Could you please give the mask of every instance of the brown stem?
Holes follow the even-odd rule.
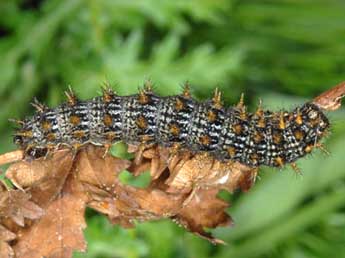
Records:
[[[313,100],[313,103],[320,107],[321,109],[331,111],[337,110],[341,105],[341,100],[345,95],[345,82],[341,82],[341,83],[337,85],[329,90],[323,93],[317,97]]]

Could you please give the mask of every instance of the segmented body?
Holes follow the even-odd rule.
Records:
[[[118,96],[108,92],[102,97],[97,97],[87,101],[70,101],[52,109],[48,108],[36,113],[33,117],[26,119],[16,134],[14,141],[25,151],[27,156],[35,158],[45,155],[47,151],[62,146],[72,146],[76,148],[88,143],[99,145],[105,145],[120,141],[137,145],[142,144],[146,145],[157,144],[164,146],[175,146],[195,152],[206,152],[218,159],[224,161],[237,161],[252,167],[263,165],[278,167],[293,162],[309,153],[320,140],[330,126],[326,117],[318,107],[311,103],[307,103],[291,112],[272,112],[259,109],[254,113],[247,113],[242,105],[225,108],[215,99],[203,102],[198,102],[186,95],[159,97],[150,92],[143,92],[139,94],[128,96]]]

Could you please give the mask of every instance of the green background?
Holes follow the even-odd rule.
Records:
[[[89,98],[99,94],[101,84],[108,80],[119,94],[134,94],[147,78],[153,80],[156,92],[162,95],[181,93],[181,86],[187,79],[192,85],[193,95],[200,100],[208,99],[216,85],[223,90],[225,102],[229,105],[236,103],[242,91],[250,110],[254,111],[260,97],[267,109],[293,108],[343,80],[345,75],[345,0],[282,0],[278,1],[192,0],[26,0],[0,0],[0,149],[1,153],[15,149],[11,137],[13,130],[7,118],[21,118],[34,112],[29,102],[35,97],[52,107],[64,101],[63,92],[70,84],[81,98]],[[235,227],[212,230],[215,235],[227,242],[227,246],[214,246],[185,231],[169,221],[163,221],[140,224],[134,229],[124,229],[109,224],[104,217],[88,211],[88,227],[85,232],[88,243],[88,254],[76,254],[75,257],[214,257],[220,258],[277,257],[307,258],[312,257],[345,257],[345,109],[328,114],[333,124],[331,136],[327,140],[326,145],[331,154],[327,156],[317,151],[297,163],[304,175],[298,176],[288,167],[283,170],[263,168],[255,186],[248,193],[222,194],[232,204],[228,211],[235,221]],[[128,183],[143,184],[147,177],[135,179],[126,174],[122,179]]]

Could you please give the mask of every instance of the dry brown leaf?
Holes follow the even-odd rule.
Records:
[[[27,189],[30,193],[34,202],[40,205],[40,207],[44,207],[49,204],[50,201],[54,200],[61,191],[66,179],[71,171],[72,165],[73,165],[74,155],[69,151],[65,150],[63,151],[59,151],[47,159],[40,159],[32,161],[21,161],[10,166],[5,175],[12,181],[15,180],[16,184],[19,188]]]
[[[140,160],[140,163],[134,162],[131,165],[128,169],[135,177],[146,171],[150,170],[151,179],[154,180],[158,178],[163,172],[167,167],[170,154],[170,150],[166,148],[163,148],[159,146],[155,146],[151,148],[143,150],[136,146],[130,145],[129,151],[136,154],[135,160]]]
[[[85,251],[86,246],[83,236],[83,230],[86,226],[83,218],[86,205],[106,215],[112,223],[117,223],[125,227],[132,227],[134,220],[143,221],[170,218],[182,225],[188,230],[214,243],[223,243],[214,237],[204,229],[227,225],[231,225],[232,221],[225,211],[229,205],[215,196],[221,188],[233,191],[238,188],[245,190],[251,187],[255,179],[257,171],[236,163],[222,163],[205,154],[193,155],[187,152],[181,152],[171,155],[173,150],[159,147],[155,147],[147,149],[133,147],[130,151],[136,151],[136,159],[132,161],[125,160],[108,155],[104,157],[105,149],[90,145],[85,147],[74,156],[71,152],[61,151],[54,153],[51,158],[32,161],[23,161],[11,166],[6,175],[20,188],[24,188],[26,193],[16,190],[16,194],[23,193],[26,197],[25,201],[16,201],[21,208],[19,215],[12,212],[11,218],[26,228],[16,228],[17,240],[13,247],[18,257],[71,257],[73,250]],[[150,168],[152,179],[151,184],[144,189],[122,184],[118,177],[121,171],[127,169],[137,175]],[[38,212],[32,200],[45,209],[45,214],[38,220],[24,225],[24,218],[37,219],[34,215]],[[2,198],[6,199],[6,194],[1,194]]]
[[[179,196],[173,195],[169,195],[158,189],[139,189],[128,185],[124,185],[120,183],[117,177],[119,173],[130,165],[129,161],[123,160],[109,156],[103,159],[102,156],[104,152],[98,149],[89,147],[78,155],[78,162],[76,166],[78,173],[78,177],[91,197],[91,200],[88,205],[93,208],[105,214],[110,218],[112,222],[118,222],[123,225],[130,226],[132,220],[137,219],[142,221],[152,219],[156,219],[176,213],[182,203],[183,199]]]
[[[73,157],[68,150],[62,150],[55,153],[50,157],[46,159],[43,158],[31,161],[26,161],[24,160],[13,164],[7,169],[6,173],[6,177],[12,181],[17,187],[22,188],[26,188],[32,186],[36,184],[40,184],[45,178],[49,178],[54,177],[59,175],[59,169],[67,170],[65,167],[70,168],[73,158]],[[56,167],[57,163],[60,165]]]
[[[14,256],[14,252],[8,242],[13,240],[16,238],[16,234],[13,233],[4,227],[5,226],[0,225],[0,257],[5,258],[13,258]]]
[[[10,190],[8,191],[3,191],[0,196],[0,218],[5,219],[11,219],[20,226],[24,227],[25,223],[24,219],[26,218],[34,220],[40,218],[45,212],[37,205],[30,200],[30,195],[20,190]]]
[[[167,168],[169,159],[171,154],[169,149],[160,147],[155,147],[157,148],[152,148],[144,152],[143,155],[146,159],[151,160],[150,173],[152,180],[154,180],[158,179],[166,168]]]
[[[170,217],[190,231],[207,239],[213,243],[222,243],[222,241],[213,238],[211,234],[205,232],[204,228],[208,227],[211,228],[223,225],[231,225],[232,221],[225,211],[228,206],[227,203],[217,198],[216,195],[220,188],[214,188],[211,190],[199,190],[190,192],[192,188],[186,191],[177,191],[173,193],[165,192],[159,183],[161,180],[155,180],[147,189],[139,189],[128,185],[124,185],[118,182],[110,189],[100,189],[94,185],[85,185],[92,199],[88,205],[100,212],[107,215],[113,223],[118,223],[127,227],[132,225],[133,220],[144,221]],[[208,175],[208,179],[212,179],[214,183],[213,186],[219,186],[228,182],[224,181],[219,182],[219,176],[225,176],[222,174],[218,176],[219,171],[226,173],[230,173],[225,167],[219,166],[214,166],[213,162],[205,169],[205,165],[201,162],[200,157],[195,157],[195,161],[190,155],[181,157],[188,157],[188,160],[182,159],[184,163],[181,167],[176,163],[175,169],[179,168],[186,174],[199,173],[200,178],[197,175],[189,177],[187,183],[193,184],[199,179],[205,179],[208,173],[214,169],[213,177]],[[102,171],[102,173],[111,173],[108,167],[116,167],[116,165],[109,165],[107,161],[99,159],[98,164],[98,169],[92,170],[94,175]],[[147,151],[142,153],[143,159],[156,158],[156,150],[151,152]],[[195,162],[198,162],[199,168],[201,170],[206,169],[200,177],[200,171],[195,171]],[[119,161],[112,159],[113,164]],[[239,175],[237,182],[240,181],[241,175]],[[206,157],[202,157],[204,161]]]
[[[91,207],[102,213],[107,215],[112,223],[118,223],[124,226],[128,227],[132,226],[132,221],[137,220],[141,221],[154,220],[169,217],[177,213],[180,209],[184,200],[187,197],[180,195],[169,195],[160,190],[139,189],[129,186],[118,186],[116,193],[117,193],[116,197],[112,196],[108,193],[102,197],[99,193],[92,192],[92,189],[89,190],[93,199],[89,204],[89,207]]]
[[[85,210],[86,196],[81,192],[82,188],[79,182],[75,179],[74,175],[70,175],[67,180],[62,192],[58,198],[50,202],[46,208],[45,215],[30,227],[19,231],[18,236],[17,244],[13,247],[17,257],[25,258],[52,257],[71,257],[74,250],[75,251],[86,251],[86,243],[83,236],[83,230],[86,226],[84,215]]]
[[[258,169],[248,167],[237,162],[221,162],[206,154],[198,154],[192,157],[186,156],[175,156],[171,161],[169,165],[171,172],[171,174],[165,183],[169,186],[168,192],[178,192],[183,191],[188,192],[195,188],[213,188],[224,189],[232,192],[238,188],[244,190],[248,190],[255,181]]]
[[[20,188],[25,188],[27,193],[17,190],[16,192],[24,194],[29,197],[45,209],[45,213],[40,220],[34,222],[17,232],[17,242],[14,248],[17,257],[71,257],[73,250],[84,251],[86,247],[82,231],[85,227],[84,214],[87,198],[80,184],[75,178],[73,166],[74,156],[70,151],[59,151],[47,159],[40,159],[32,161],[22,161],[11,166],[7,172],[7,176],[16,182]],[[37,214],[37,209],[32,202],[23,203],[16,200],[16,202],[23,210],[24,217],[35,219],[35,210]],[[12,216],[18,224],[24,225],[23,216]],[[2,193],[2,197],[6,196]]]
[[[11,181],[17,188],[22,189],[26,188],[33,185],[34,184],[41,181],[44,178],[49,176],[46,169],[44,169],[45,164],[41,162],[29,162],[21,161],[23,162],[18,162],[13,164],[7,169],[6,173],[6,177],[11,180]]]
[[[183,226],[190,231],[206,239],[215,244],[224,243],[223,241],[215,238],[209,233],[204,230],[206,228],[214,228],[220,226],[231,226],[233,223],[231,217],[224,210],[229,206],[227,202],[217,198],[218,189],[210,189],[208,190],[203,190],[195,191],[191,197],[188,201],[178,213],[173,218],[176,223]]]
[[[222,163],[207,155],[203,154],[193,156],[189,153],[180,153],[169,158],[166,151],[160,156],[160,147],[146,150],[141,150],[139,158],[143,163],[137,165],[135,163],[128,169],[140,174],[143,167],[160,165],[164,172],[160,172],[147,189],[139,189],[128,185],[124,185],[119,182],[113,187],[111,191],[93,186],[86,186],[92,199],[89,206],[108,216],[113,223],[118,223],[127,227],[132,225],[133,220],[142,221],[170,217],[190,231],[214,243],[221,243],[222,241],[214,238],[203,229],[226,225],[232,225],[232,220],[224,211],[228,207],[227,203],[217,198],[216,195],[220,189],[226,189],[231,192],[237,189],[248,190],[255,181],[257,170],[232,162]],[[98,170],[109,174],[104,163]],[[169,179],[165,178],[163,174],[167,174]],[[95,169],[92,173],[98,173]],[[103,163],[100,158],[99,164]],[[115,158],[113,162],[117,162]]]
[[[119,181],[118,177],[119,173],[129,167],[131,162],[127,160],[124,160],[108,155],[104,158],[104,149],[100,148],[96,148],[90,145],[78,153],[76,160],[75,166],[75,170],[77,174],[78,178],[81,182],[90,184],[109,191],[114,188]]]

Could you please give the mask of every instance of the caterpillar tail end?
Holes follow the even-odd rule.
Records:
[[[341,101],[345,96],[345,81],[344,81],[327,91],[321,94],[312,101],[313,104],[317,105],[320,109],[328,111],[334,111],[340,108],[341,106]]]

